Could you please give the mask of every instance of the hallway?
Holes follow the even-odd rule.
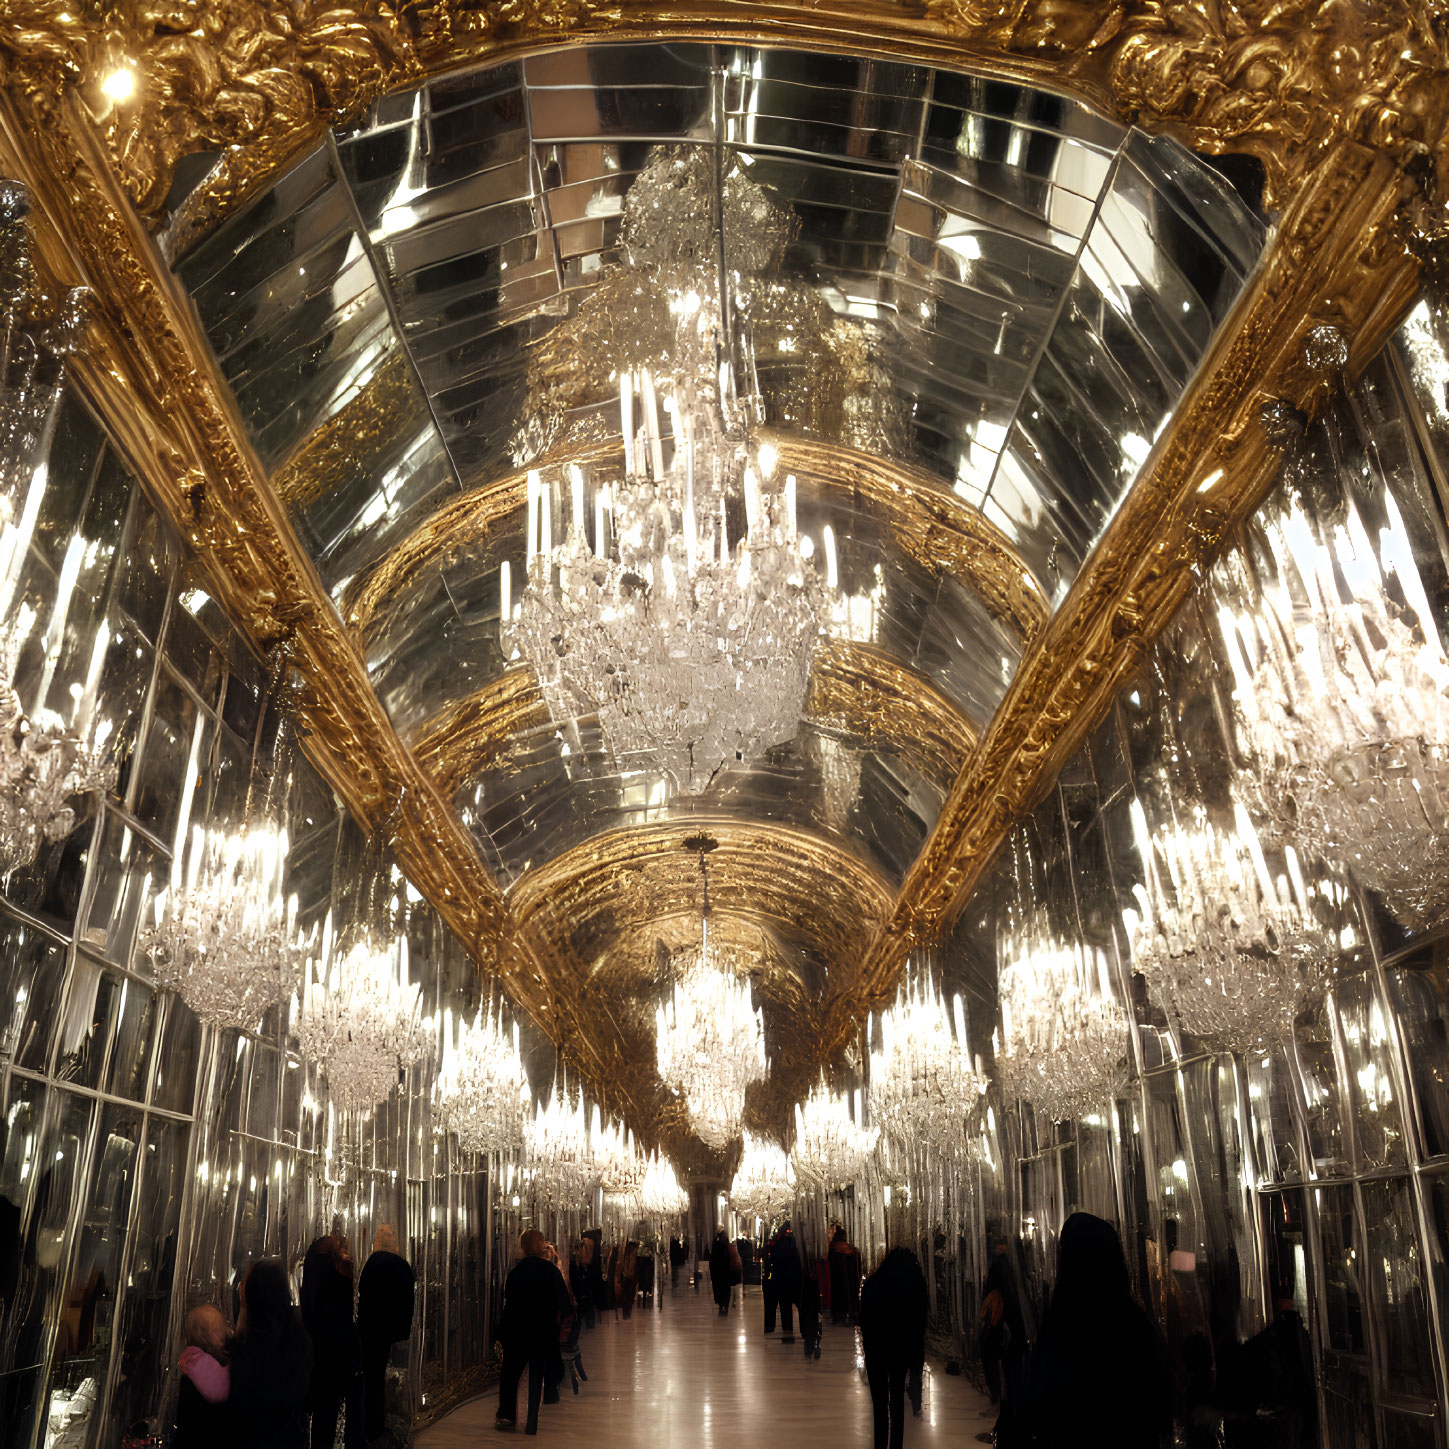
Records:
[[[581,1342],[588,1379],[575,1398],[565,1384],[559,1406],[545,1406],[540,1417],[540,1438],[590,1443],[592,1449],[631,1449],[644,1444],[666,1449],[751,1449],[755,1446],[821,1443],[846,1449],[870,1443],[871,1410],[868,1390],[856,1368],[856,1330],[826,1323],[820,1361],[805,1363],[800,1343],[782,1345],[779,1332],[765,1338],[759,1288],[748,1289],[743,1317],[736,1308],[721,1321],[706,1288],[697,1295],[683,1287],[677,1296],[665,1293],[662,1311],[637,1311],[628,1322],[607,1316]],[[906,1448],[970,1444],[976,1433],[994,1422],[986,1400],[965,1378],[945,1376],[928,1358],[922,1418],[906,1425]],[[491,1390],[416,1437],[416,1449],[475,1449],[481,1438],[505,1440],[493,1427],[497,1391]],[[519,1435],[526,1404],[526,1382],[519,1387]]]

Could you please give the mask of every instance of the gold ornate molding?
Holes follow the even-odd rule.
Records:
[[[299,0],[116,0],[97,10],[66,0],[10,0],[0,38],[5,85],[47,115],[67,90],[82,96],[104,139],[109,166],[143,215],[158,212],[181,158],[200,151],[218,154],[197,208],[204,222],[232,206],[328,125],[356,116],[375,98],[435,75],[553,44],[658,36],[859,50],[975,67],[1075,94],[1125,121],[1174,134],[1196,150],[1254,155],[1265,167],[1270,204],[1286,205],[1339,144],[1349,140],[1371,147],[1403,170],[1422,162],[1441,167],[1437,143],[1444,112],[1445,34],[1432,9],[1416,0],[1328,3],[1304,0],[930,0],[908,7],[886,0],[684,0],[342,0],[324,7]],[[114,101],[104,90],[106,78],[128,70],[134,77],[134,95]]]

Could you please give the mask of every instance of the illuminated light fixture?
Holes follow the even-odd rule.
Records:
[[[700,947],[684,955],[683,968],[667,1002],[656,1009],[656,1063],[663,1082],[683,1097],[695,1132],[706,1145],[720,1152],[740,1135],[747,1088],[767,1074],[762,1012],[753,1006],[745,962],[733,950],[721,950],[710,940],[707,855],[718,843],[705,836],[694,836],[685,845],[698,853],[702,882],[702,926]]]
[[[502,1153],[521,1144],[524,1123],[530,1111],[531,1097],[521,1063],[518,1024],[514,1022],[510,1033],[504,1029],[501,1008],[495,1011],[491,1003],[486,1014],[480,1010],[473,1022],[454,1021],[450,1010],[444,1010],[441,1062],[433,1093],[439,1126],[455,1134],[464,1152]]]
[[[108,74],[102,82],[101,88],[104,95],[112,102],[117,104],[126,102],[134,97],[137,87],[137,73],[132,65],[126,64],[117,67]]]
[[[767,1225],[790,1213],[795,1197],[795,1172],[788,1153],[778,1144],[745,1131],[742,1158],[731,1185],[729,1200],[735,1212],[745,1218],[757,1217]]]
[[[584,1208],[599,1182],[599,1172],[590,1141],[588,1116],[581,1096],[555,1083],[547,1103],[537,1102],[533,1116],[525,1121],[523,1137],[523,1159],[526,1180],[530,1183],[537,1202],[563,1210]]]
[[[795,1140],[789,1153],[797,1176],[812,1184],[827,1190],[840,1189],[866,1177],[869,1173],[880,1134],[878,1128],[863,1126],[864,1101],[862,1092],[856,1091],[852,1110],[852,1099],[846,1093],[832,1093],[823,1080],[795,1110]]]

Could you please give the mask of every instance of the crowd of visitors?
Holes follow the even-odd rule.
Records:
[[[181,1354],[173,1449],[332,1449],[341,1422],[347,1449],[361,1449],[386,1442],[385,1377],[393,1347],[411,1336],[414,1308],[413,1271],[397,1250],[396,1232],[386,1224],[379,1228],[359,1282],[354,1316],[353,1263],[347,1238],[338,1232],[315,1239],[303,1260],[299,1306],[295,1303],[284,1264],[266,1259],[253,1263],[237,1284],[235,1332],[230,1332],[220,1307],[200,1304],[186,1316],[187,1346]]]

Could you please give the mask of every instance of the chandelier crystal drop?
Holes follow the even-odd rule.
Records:
[[[1167,824],[1150,833],[1141,803],[1134,800],[1131,811],[1134,834],[1146,881],[1132,887],[1140,909],[1123,912],[1135,966],[1188,1033],[1213,1039],[1232,1052],[1267,1052],[1289,1037],[1296,1016],[1316,1003],[1330,982],[1339,954],[1353,950],[1358,943],[1343,884],[1328,875],[1306,876],[1291,845],[1283,850],[1285,870],[1273,875],[1244,805],[1234,806],[1234,831],[1218,829],[1197,806],[1188,825]]]
[[[465,1152],[502,1153],[520,1145],[524,1123],[530,1111],[531,1097],[521,1062],[518,1025],[514,1021],[511,1032],[505,1030],[501,1011],[490,1005],[485,1013],[481,1010],[471,1024],[459,1018],[455,1025],[450,1011],[444,1010],[442,1059],[434,1091],[439,1125],[457,1136],[460,1148]]]
[[[1270,840],[1298,843],[1305,857],[1347,862],[1362,885],[1381,894],[1390,913],[1411,928],[1432,925],[1449,909],[1449,665],[1396,501],[1386,489],[1387,524],[1376,547],[1351,498],[1340,521],[1317,532],[1296,502],[1262,531],[1277,568],[1278,581],[1258,592],[1245,577],[1234,580],[1230,591],[1247,597],[1242,608],[1222,604],[1217,618],[1234,677],[1237,720],[1250,765],[1244,794]],[[1391,600],[1391,579],[1406,603],[1402,610]]]
[[[867,1029],[874,1041],[869,1059],[871,1117],[879,1123],[884,1141],[899,1156],[920,1149],[951,1159],[968,1150],[967,1121],[974,1118],[988,1081],[973,1065],[968,1049],[964,1008],[960,995],[953,996],[950,1008],[925,971],[901,985],[896,1003]]]
[[[880,1134],[878,1127],[863,1125],[864,1100],[861,1092],[854,1093],[854,1110],[849,1096],[844,1093],[832,1093],[823,1080],[805,1100],[795,1106],[796,1138],[789,1154],[796,1173],[802,1180],[827,1190],[839,1189],[868,1176]]]
[[[401,935],[386,940],[368,930],[359,931],[345,950],[333,941],[330,915],[324,926],[321,957],[309,965],[299,1008],[293,1015],[300,1053],[323,1068],[333,1102],[342,1110],[369,1110],[385,1099],[396,1085],[402,1069],[422,1064],[437,1049],[435,1021],[423,1016],[420,985],[409,979],[407,941]]]
[[[600,1179],[590,1139],[588,1116],[581,1094],[571,1094],[556,1083],[546,1103],[539,1101],[531,1118],[525,1121],[523,1137],[523,1160],[526,1180],[530,1181],[537,1201],[562,1210],[584,1207]]]
[[[139,950],[149,957],[158,985],[175,991],[202,1022],[220,1028],[256,1029],[267,1010],[294,991],[298,972],[310,949],[310,937],[297,927],[297,896],[286,896],[282,885],[289,846],[287,830],[272,822],[241,829],[194,826],[185,867],[178,853],[169,883],[154,899],[154,922],[143,932]]]
[[[796,1197],[795,1172],[788,1153],[777,1143],[758,1137],[746,1130],[744,1134],[744,1150],[730,1189],[730,1201],[735,1212],[745,1218],[757,1217],[767,1225],[788,1214]]]
[[[714,240],[714,164],[703,170],[695,148],[662,149],[631,187],[624,204],[625,268],[611,286],[634,307],[666,317],[656,358],[607,358],[617,382],[623,450],[623,477],[574,465],[529,473],[525,586],[515,608],[507,562],[500,576],[501,639],[506,656],[524,660],[536,674],[554,722],[567,727],[580,715],[596,715],[613,767],[664,776],[681,792],[701,793],[719,771],[793,739],[799,727],[814,650],[821,633],[824,593],[811,557],[814,544],[797,535],[794,475],[775,485],[774,447],[752,442],[731,366],[718,266],[708,265]],[[570,499],[569,519],[554,521],[554,482]],[[743,503],[744,529],[731,536],[731,504]]]
[[[1079,942],[1067,943],[1054,936],[1043,914],[1037,914],[1003,938],[998,986],[1000,1030],[994,1041],[997,1077],[1005,1099],[1027,1099],[1043,1120],[1066,1121],[1109,1104],[1124,1077],[1129,1046],[1127,1017],[1114,989],[1106,952]]]

